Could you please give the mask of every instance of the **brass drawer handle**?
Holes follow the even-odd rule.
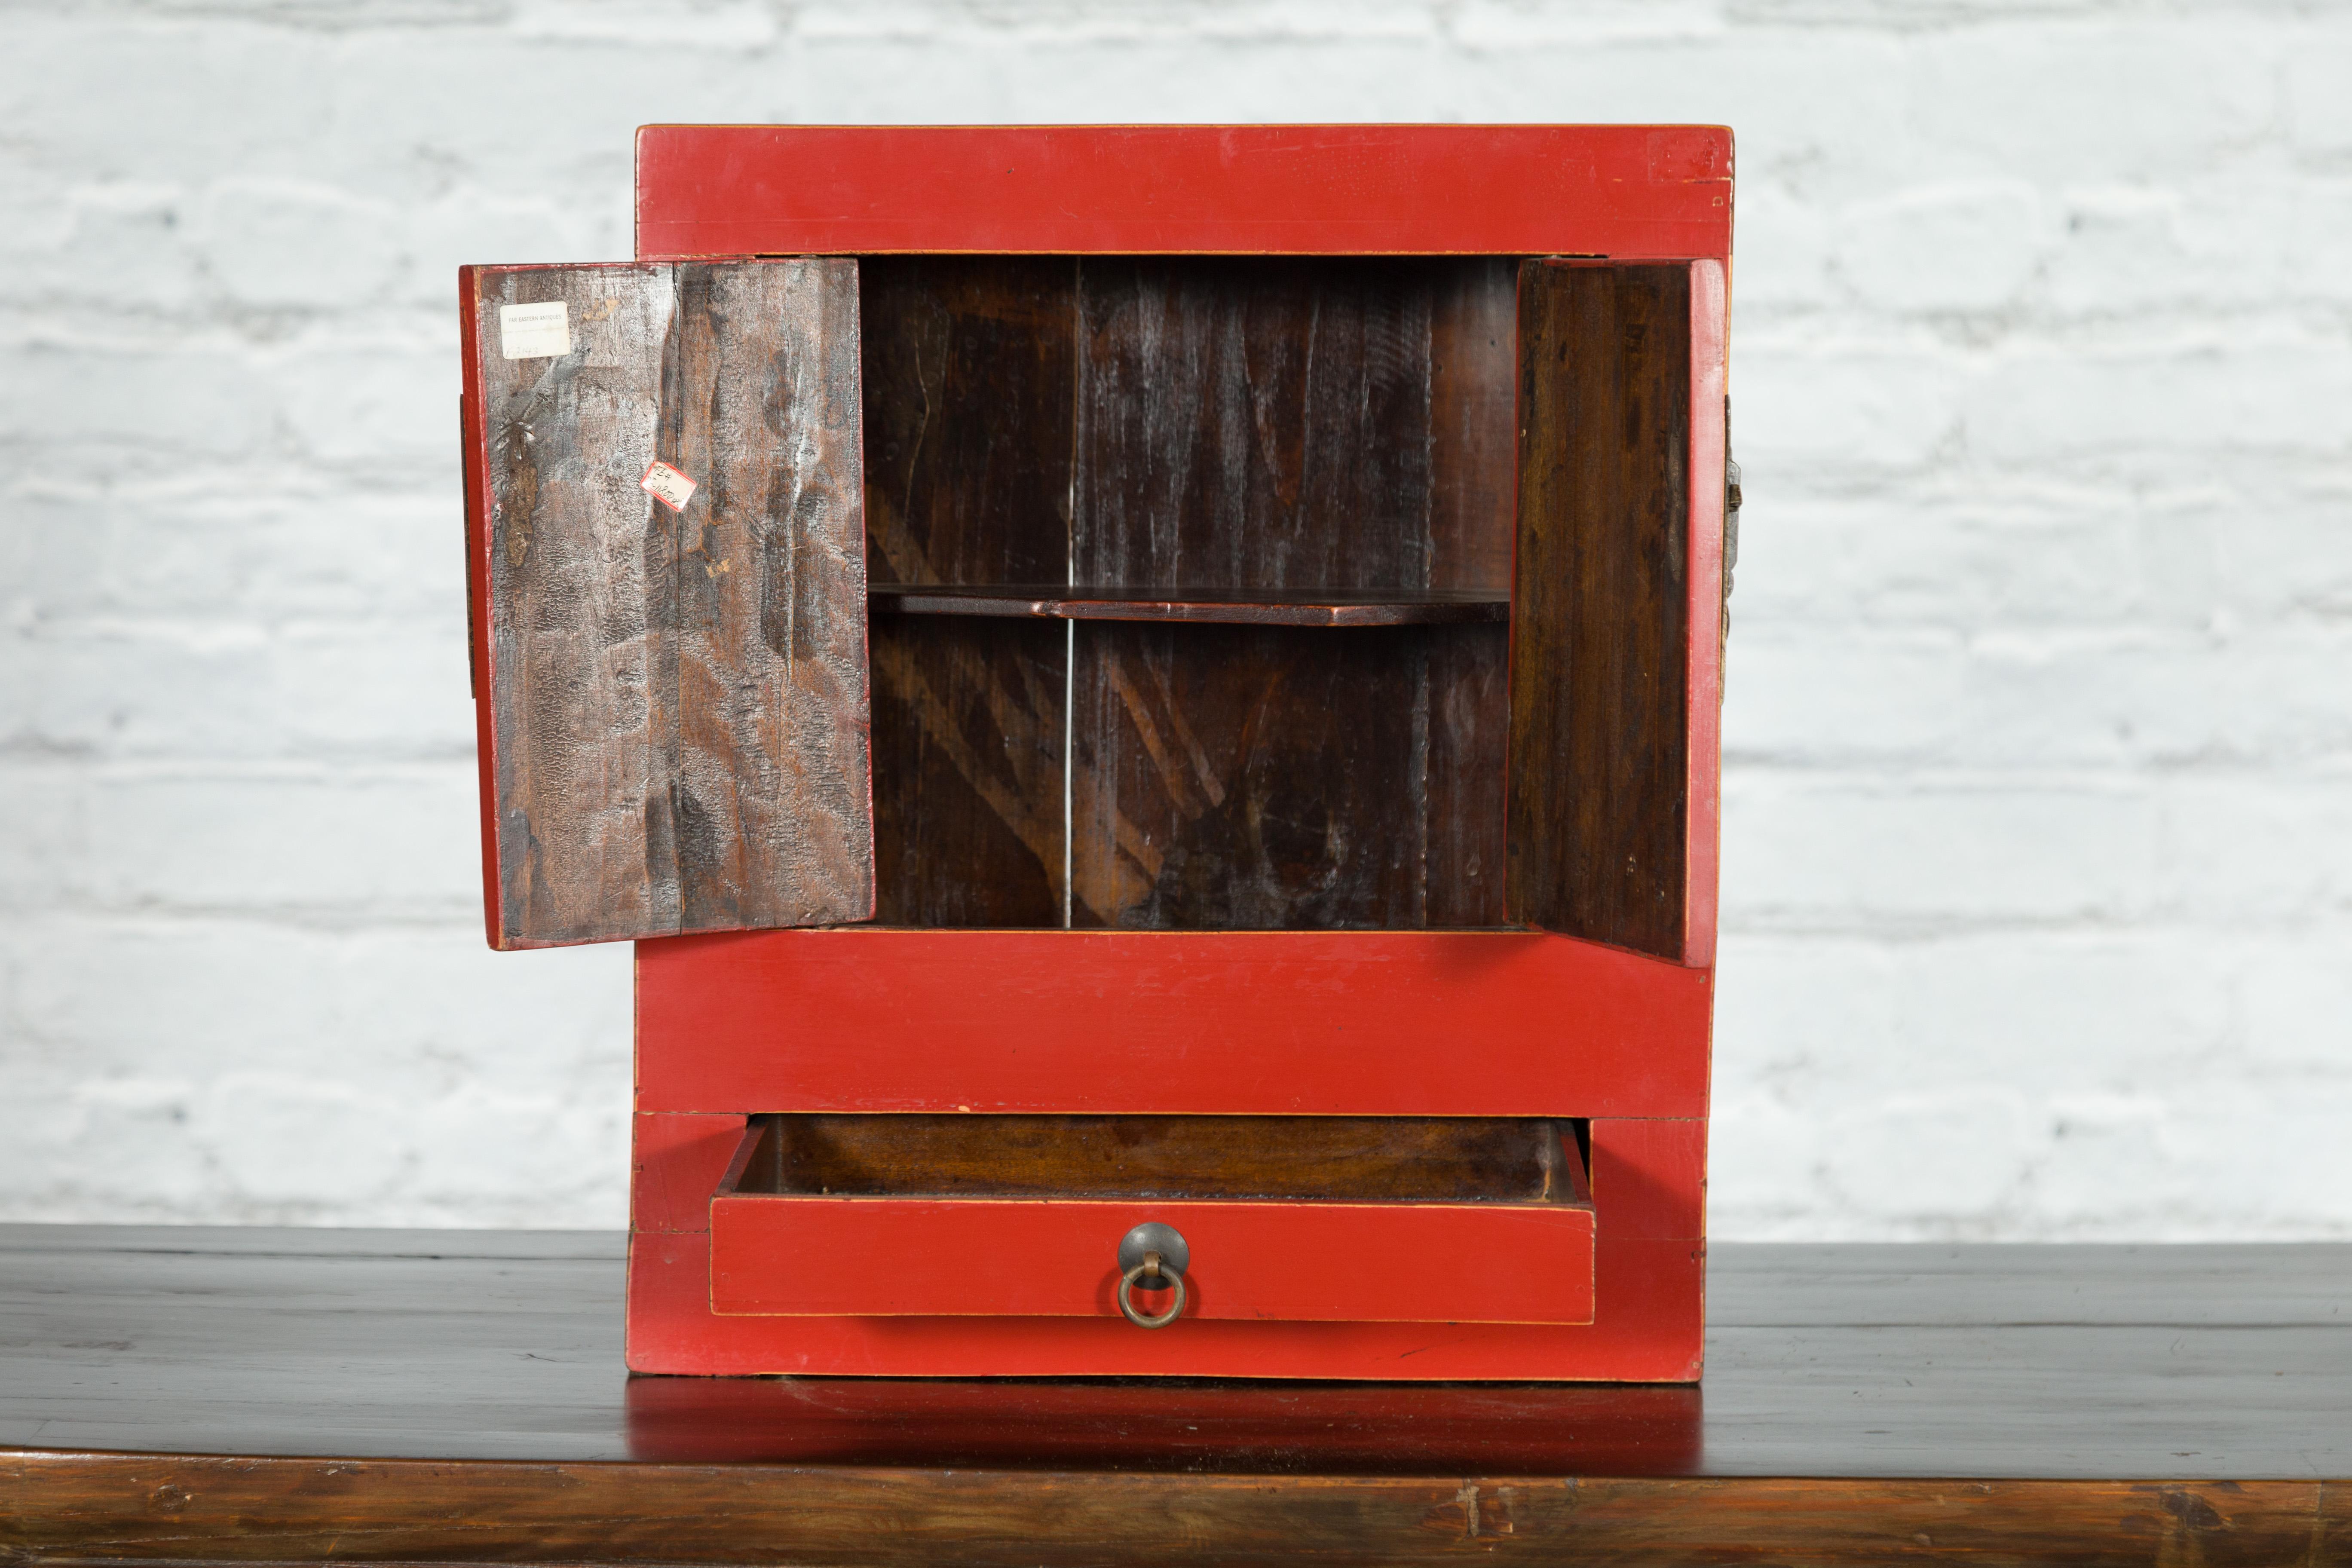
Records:
[[[1164,1263],[1159,1253],[1147,1253],[1145,1261],[1124,1272],[1118,1292],[1118,1300],[1121,1312],[1129,1321],[1141,1328],[1157,1329],[1168,1326],[1180,1316],[1186,1303],[1186,1289],[1182,1274]],[[1162,1281],[1160,1288],[1172,1287],[1176,1297],[1165,1312],[1156,1315],[1146,1315],[1134,1304],[1131,1294],[1140,1279],[1149,1273]]]
[[[1156,1221],[1137,1226],[1121,1239],[1117,1258],[1123,1270],[1117,1295],[1118,1308],[1129,1321],[1143,1329],[1161,1329],[1174,1322],[1186,1306],[1187,1291],[1183,1272],[1189,1265],[1189,1248],[1182,1236],[1172,1227]],[[1132,1292],[1139,1287],[1153,1289],[1173,1289],[1175,1299],[1165,1311],[1155,1316],[1142,1311],[1134,1303]]]

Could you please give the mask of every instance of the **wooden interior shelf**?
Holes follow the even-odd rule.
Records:
[[[1350,626],[1496,623],[1507,621],[1509,599],[1505,590],[1180,589],[1118,586],[882,584],[869,588],[869,604],[875,612],[916,615],[1143,622],[1184,622],[1315,626]]]

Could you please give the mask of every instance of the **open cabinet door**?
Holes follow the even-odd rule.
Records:
[[[480,743],[487,914],[490,942],[499,949],[869,920],[874,909],[856,267],[855,260],[805,259],[463,269],[464,427],[473,668]]]
[[[1506,899],[1513,921],[1678,960],[1685,958],[1689,896],[1689,760],[1691,271],[1689,265],[1537,261],[1521,264],[1518,287],[1518,490],[1512,607]]]

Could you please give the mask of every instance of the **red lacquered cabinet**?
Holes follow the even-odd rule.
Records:
[[[647,127],[638,139],[637,260],[612,265],[467,268],[461,278],[469,578],[488,936],[501,949],[630,938],[639,944],[628,1364],[645,1373],[1693,1381],[1700,1371],[1727,470],[1725,342],[1733,151],[1721,128],[1307,126],[962,129]]]

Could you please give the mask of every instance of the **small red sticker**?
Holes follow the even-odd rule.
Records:
[[[696,482],[676,468],[656,459],[650,464],[640,481],[641,488],[674,511],[682,512],[697,489]]]

